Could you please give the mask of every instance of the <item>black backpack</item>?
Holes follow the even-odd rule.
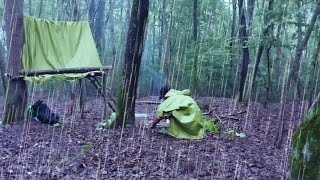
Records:
[[[52,113],[48,106],[40,100],[39,99],[36,103],[31,106],[31,108],[34,119],[40,121],[41,123],[48,124],[52,125],[59,122],[59,116],[54,113]]]

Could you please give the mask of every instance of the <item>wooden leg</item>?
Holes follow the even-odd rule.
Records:
[[[79,103],[80,111],[80,115],[83,120],[84,117],[84,105],[85,101],[84,97],[85,89],[85,84],[83,79],[80,79],[79,82],[80,86],[79,97]]]
[[[106,97],[107,91],[107,87],[106,89],[107,83],[107,73],[105,72],[104,71],[102,83],[103,92],[104,96],[103,94],[104,102],[104,106],[103,119],[106,119],[107,117],[107,95]]]

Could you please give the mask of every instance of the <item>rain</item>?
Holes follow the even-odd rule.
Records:
[[[0,0],[1,23],[0,40],[0,179],[214,179],[320,179],[319,167],[319,114],[320,94],[319,77],[320,35],[318,17],[320,13],[319,1],[295,0],[136,0]],[[180,119],[189,118],[188,123]],[[177,97],[186,99],[178,101]]]

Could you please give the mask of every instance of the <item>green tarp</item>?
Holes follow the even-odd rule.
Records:
[[[157,111],[157,116],[162,117],[166,117],[170,116],[170,126],[168,132],[173,137],[180,139],[201,139],[204,137],[205,131],[209,131],[214,133],[218,132],[213,121],[204,120],[203,116],[200,109],[194,99],[190,98],[190,90],[187,89],[182,91],[171,89],[165,96],[166,100],[159,105]]]
[[[88,22],[72,22],[50,21],[29,17],[24,17],[25,39],[25,43],[23,53],[23,66],[24,70],[49,70],[71,68],[94,67],[102,67]],[[26,78],[27,80],[31,80],[34,82],[39,83],[49,79],[71,81],[82,78],[89,73],[83,73],[81,74],[75,74],[49,75],[39,76],[32,78]]]

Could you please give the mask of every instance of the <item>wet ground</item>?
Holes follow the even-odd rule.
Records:
[[[62,126],[56,127],[45,125],[35,121],[27,123],[21,122],[0,127],[0,179],[92,179],[224,179],[288,179],[292,139],[292,134],[306,111],[304,104],[287,104],[284,117],[285,123],[284,137],[281,149],[276,149],[274,145],[279,109],[279,104],[269,104],[265,109],[261,104],[255,103],[251,104],[249,108],[230,99],[203,97],[197,99],[204,112],[209,112],[208,118],[218,119],[221,130],[220,134],[212,135],[206,135],[205,139],[197,141],[178,140],[149,129],[147,124],[152,118],[157,106],[156,104],[138,103],[137,107],[138,119],[145,123],[138,123],[137,127],[102,131],[97,131],[97,124],[101,121],[102,111],[102,100],[92,97],[87,103],[88,112],[85,119],[80,119],[79,113],[71,117],[65,115],[67,103],[63,100],[53,99],[47,104],[66,121]],[[247,137],[233,137],[223,132],[231,129],[244,133]],[[157,97],[146,97],[138,100],[145,101],[156,101]]]

